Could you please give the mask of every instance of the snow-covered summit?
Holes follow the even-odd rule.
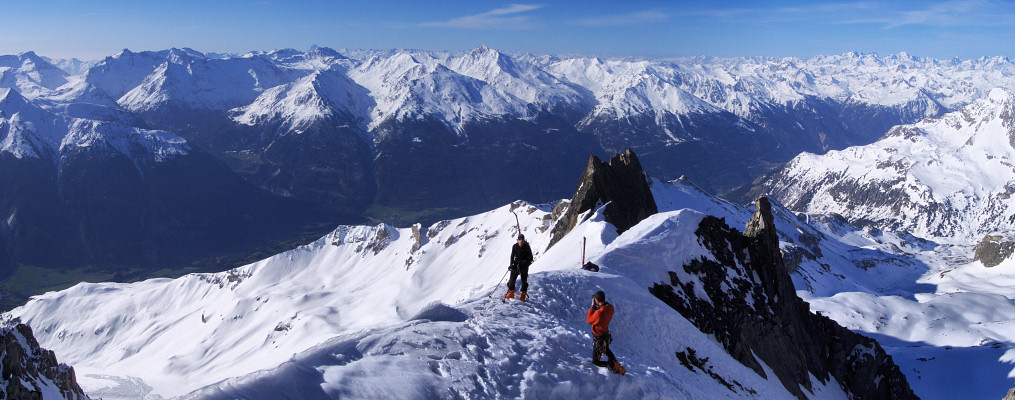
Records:
[[[17,55],[6,55],[0,56],[0,87],[9,88],[15,88],[26,96],[32,98],[44,95],[62,85],[67,83],[69,74],[32,52],[27,52]]]
[[[545,109],[570,108],[585,111],[594,101],[589,92],[581,87],[552,75],[533,64],[522,61],[517,61],[508,55],[481,45],[468,53],[452,57],[446,61],[447,67],[461,74],[486,82],[500,90],[526,102]]]
[[[366,89],[358,85],[343,74],[329,70],[314,72],[292,83],[274,87],[265,91],[251,104],[232,110],[234,121],[246,125],[266,125],[273,122],[281,122],[283,130],[302,131],[315,122],[332,119],[336,121],[351,122],[361,129],[365,129],[373,103]]]
[[[59,153],[60,144],[67,133],[67,120],[51,113],[33,104],[16,90],[9,88],[0,88],[0,153],[8,153],[19,159],[24,158],[41,158],[55,160]]]
[[[433,118],[459,131],[465,123],[478,119],[505,116],[529,118],[535,110],[526,102],[484,81],[458,73],[450,69],[431,56],[399,53],[389,58],[372,58],[349,73],[352,79],[369,90],[378,102],[372,113],[371,129],[389,119],[418,119],[424,117]]]
[[[979,240],[983,234],[1010,226],[1015,210],[1008,200],[1015,191],[1015,104],[1009,91],[993,88],[987,96],[955,112],[914,124],[895,127],[876,143],[818,155],[806,153],[795,158],[767,184],[773,194],[796,209],[813,213],[837,213],[855,221],[863,221],[882,227],[910,231],[925,238],[949,238],[970,243]]]

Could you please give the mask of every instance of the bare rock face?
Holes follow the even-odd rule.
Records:
[[[604,212],[605,220],[616,227],[618,233],[622,233],[647,217],[658,212],[657,206],[647,182],[641,164],[633,151],[629,149],[622,154],[616,154],[607,164],[595,156],[591,156],[574,195],[553,228],[550,246],[557,242],[579,223],[579,219],[588,211],[608,203]]]
[[[1011,389],[1010,389],[1007,394],[1002,400],[1015,400],[1015,388]]]
[[[678,267],[699,279],[701,288],[694,287],[699,283],[682,281],[677,273],[670,272],[670,282],[658,283],[648,290],[680,313],[703,332],[714,336],[733,357],[768,380],[761,363],[769,366],[788,391],[805,400],[812,389],[811,376],[826,383],[833,378],[852,399],[916,399],[905,377],[880,345],[874,340],[848,330],[830,319],[810,312],[809,305],[798,297],[781,255],[770,203],[765,196],[755,201],[757,209],[743,234],[725,224],[724,220],[710,216],[703,218],[696,232],[701,244],[711,252],[715,261],[704,257]],[[702,291],[707,294],[707,298],[696,296]]]
[[[986,235],[979,244],[974,247],[974,259],[982,262],[985,267],[992,267],[996,266],[1012,255],[1015,250],[1015,242],[1002,235]]]
[[[57,362],[54,352],[40,347],[29,326],[19,323],[0,328],[0,376],[6,387],[4,394],[6,399],[42,399],[43,386],[49,386],[52,393],[53,385],[63,398],[71,400],[88,399],[76,381],[73,368]]]

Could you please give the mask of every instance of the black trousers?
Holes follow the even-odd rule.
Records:
[[[521,288],[520,292],[527,292],[528,285],[527,280],[529,264],[519,264],[510,268],[510,275],[507,286],[509,291],[515,291],[516,285],[516,280],[520,275],[521,279]]]
[[[603,367],[613,367],[616,363],[616,359],[613,353],[610,349],[609,346],[612,341],[612,335],[608,332],[600,336],[594,336],[593,356],[593,362],[596,366]],[[601,361],[601,356],[605,354],[607,357],[607,361]]]

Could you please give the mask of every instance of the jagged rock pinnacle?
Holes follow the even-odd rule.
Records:
[[[624,153],[615,155],[607,164],[595,156],[591,156],[577,188],[575,195],[567,205],[562,217],[558,218],[553,230],[550,247],[574,228],[583,214],[605,204],[606,208],[604,212],[605,219],[616,227],[618,233],[622,233],[650,215],[657,213],[658,209],[647,182],[641,164],[633,151],[629,149]]]

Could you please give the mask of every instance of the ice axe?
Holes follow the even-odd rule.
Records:
[[[515,216],[516,220],[516,222],[517,234],[521,234],[520,224],[518,216],[514,211],[511,211],[514,216]]]

